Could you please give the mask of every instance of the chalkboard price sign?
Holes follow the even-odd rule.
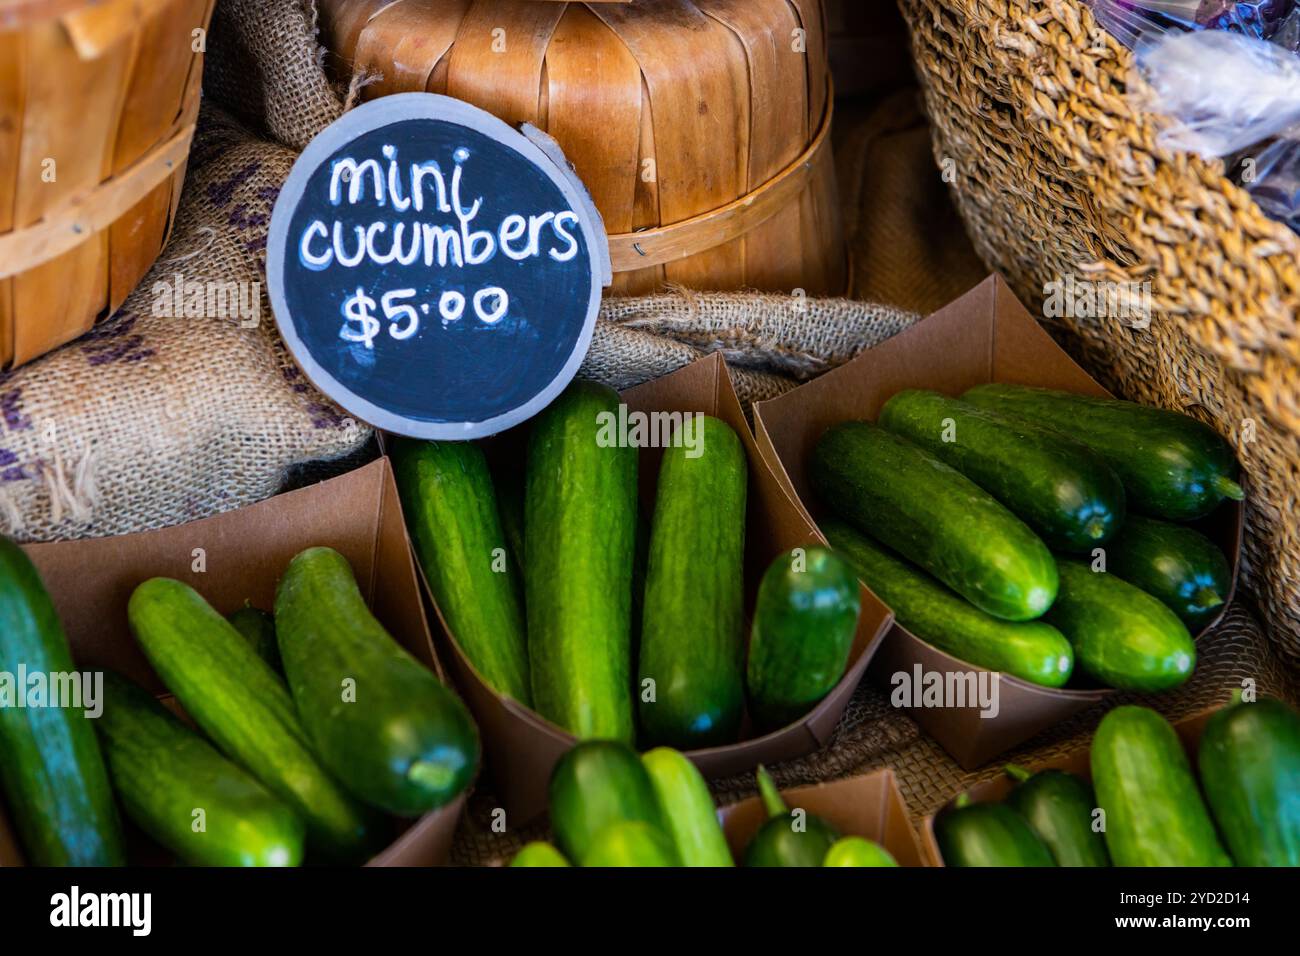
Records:
[[[589,344],[603,287],[610,282],[609,254],[601,218],[553,140],[529,125],[517,130],[476,107],[448,97],[416,93],[379,98],[346,114],[315,138],[298,159],[274,207],[267,253],[267,283],[277,323],[296,360],[317,387],[360,419],[392,432],[423,438],[457,440],[487,436],[521,422],[547,405],[573,378]]]

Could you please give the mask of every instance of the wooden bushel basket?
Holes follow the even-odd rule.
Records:
[[[609,232],[615,294],[647,294],[669,283],[710,290],[804,291],[810,295],[843,294],[848,281],[829,136],[832,109],[822,0],[656,0],[565,2],[554,0],[319,0],[323,38],[343,76],[351,76],[363,99],[419,90],[465,99],[515,125],[526,120],[553,135],[590,191]]]
[[[198,107],[203,45],[214,0],[10,0],[0,5],[0,369],[22,364],[78,336],[120,306],[160,253],[175,215]]]

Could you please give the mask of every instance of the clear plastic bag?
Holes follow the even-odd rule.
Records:
[[[1300,49],[1300,4],[1295,0],[1088,0],[1096,18],[1107,31],[1131,49],[1143,39],[1158,33],[1222,30],[1267,40],[1294,52]]]
[[[1250,173],[1243,178],[1242,184],[1266,213],[1271,217],[1285,223],[1300,234],[1300,130],[1293,130],[1290,135],[1272,143],[1257,156],[1252,167],[1247,165]]]

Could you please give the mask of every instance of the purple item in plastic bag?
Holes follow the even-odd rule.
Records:
[[[1300,52],[1300,4],[1295,0],[1088,0],[1098,22],[1129,48],[1135,47],[1139,39],[1162,33],[1196,31],[1205,29],[1234,32],[1276,43],[1294,52]]]
[[[1279,139],[1264,150],[1257,159],[1252,182],[1242,183],[1262,209],[1271,217],[1286,223],[1300,234],[1300,139]]]

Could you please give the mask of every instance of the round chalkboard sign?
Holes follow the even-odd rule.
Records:
[[[545,407],[573,378],[589,345],[603,287],[611,281],[607,242],[600,216],[553,140],[533,127],[512,128],[483,110],[445,96],[413,93],[380,98],[349,112],[316,137],[298,159],[274,206],[267,253],[267,282],[277,324],[295,359],[316,386],[359,419],[392,432],[422,438],[460,440],[489,435],[521,422]]]

